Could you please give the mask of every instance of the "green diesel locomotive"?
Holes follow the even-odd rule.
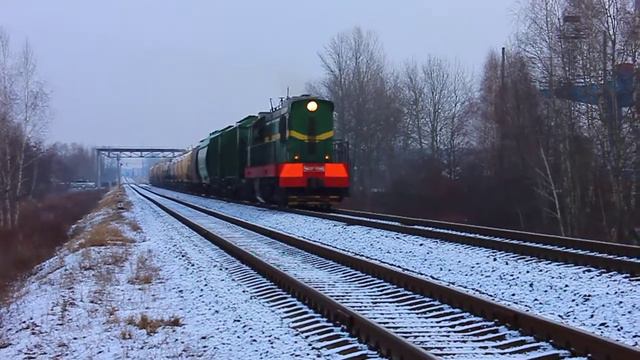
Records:
[[[233,125],[211,133],[190,151],[172,160],[160,163],[151,168],[150,181],[152,185],[193,192],[207,193],[221,196],[290,205],[304,204],[325,206],[340,201],[348,195],[349,185],[348,149],[345,143],[334,139],[333,102],[306,95],[281,100],[280,105],[270,111],[248,116]]]

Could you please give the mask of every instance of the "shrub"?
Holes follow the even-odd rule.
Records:
[[[183,325],[181,317],[174,315],[167,320],[163,318],[157,319],[153,319],[144,313],[137,319],[131,315],[127,320],[125,324],[133,326],[146,331],[149,336],[155,334],[160,327],[178,327]]]
[[[156,266],[152,260],[152,254],[150,251],[145,254],[141,254],[138,256],[132,277],[129,279],[129,283],[139,285],[152,283],[154,279],[158,277],[160,269]]]

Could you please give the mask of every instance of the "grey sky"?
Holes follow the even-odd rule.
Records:
[[[52,92],[52,105],[55,117],[50,126],[50,141],[78,142],[89,145],[189,146],[211,131],[241,119],[244,115],[268,109],[268,97],[278,98],[290,86],[292,94],[302,93],[306,82],[321,77],[322,71],[317,54],[333,35],[358,25],[378,33],[390,62],[398,64],[411,57],[419,61],[430,54],[456,59],[472,70],[479,71],[488,49],[503,46],[512,30],[512,14],[517,0],[459,0],[363,1],[359,0],[291,1],[160,1],[156,0],[68,1],[0,1],[0,25],[9,33],[16,48],[28,37],[38,58],[39,70]]]

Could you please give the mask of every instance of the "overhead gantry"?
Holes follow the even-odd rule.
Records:
[[[173,158],[185,152],[186,149],[154,147],[95,147],[96,157],[97,184],[99,188],[102,183],[102,159],[105,158],[116,159],[117,163],[117,173],[118,185],[120,185],[121,177],[121,159],[131,159],[135,158],[144,159],[146,158],[151,159]]]

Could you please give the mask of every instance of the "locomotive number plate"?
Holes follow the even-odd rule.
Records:
[[[324,165],[304,165],[303,169],[305,173],[308,172],[324,172],[325,170],[325,169]]]

